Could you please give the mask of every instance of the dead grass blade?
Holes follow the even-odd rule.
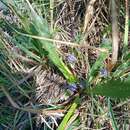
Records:
[[[118,14],[117,9],[116,0],[111,0],[111,7],[112,21],[112,63],[115,64],[117,62],[118,56],[119,40],[118,27]]]

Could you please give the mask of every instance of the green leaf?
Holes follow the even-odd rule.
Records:
[[[63,119],[57,130],[64,130],[67,124],[71,118],[75,111],[79,103],[79,97],[76,97],[75,101],[74,102],[71,106],[69,110],[68,111],[68,112]]]
[[[120,79],[115,80],[113,79],[111,80],[109,80],[103,83],[99,84],[96,86],[92,88],[88,88],[86,89],[86,93],[91,94],[104,96],[108,97],[117,98],[129,98],[130,96],[130,80],[121,81]]]
[[[107,58],[108,54],[103,52],[101,52],[100,56],[99,56],[94,64],[91,69],[90,72],[89,77],[90,75],[89,82],[92,81],[97,72],[104,66],[103,61]]]

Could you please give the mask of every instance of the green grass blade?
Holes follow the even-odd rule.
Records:
[[[129,61],[125,62],[124,60],[124,64],[123,62],[120,66],[116,67],[118,68],[114,71],[116,72],[113,72],[112,76],[115,77],[120,77],[128,68],[129,70],[130,64],[130,62]]]
[[[68,112],[63,119],[59,126],[57,130],[64,130],[66,126],[69,121],[69,120],[74,113],[79,103],[79,97],[76,97],[75,101],[74,102],[71,106]]]
[[[110,100],[110,98],[108,98],[108,103],[109,113],[112,124],[113,129],[115,130],[119,130],[117,126],[117,122],[116,122],[112,108]]]
[[[41,61],[40,57],[36,55],[23,46],[19,44],[18,47],[23,51],[29,56],[39,62],[41,62]]]

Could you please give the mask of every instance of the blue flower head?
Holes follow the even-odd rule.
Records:
[[[75,84],[69,84],[67,87],[68,89],[74,92],[77,90],[77,85]]]
[[[107,77],[108,76],[108,72],[107,69],[103,68],[100,70],[100,75],[103,77]]]
[[[73,63],[77,61],[77,59],[73,54],[69,54],[67,58],[67,59],[69,63]]]

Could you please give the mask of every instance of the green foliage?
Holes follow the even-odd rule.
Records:
[[[97,84],[91,87],[86,88],[85,92],[89,94],[98,95],[107,96],[105,97],[120,98],[129,98],[130,96],[130,92],[129,94],[130,88],[130,84],[129,75],[130,61],[129,63],[130,58],[128,50],[127,53],[124,53],[121,61],[113,72],[112,71],[108,78],[102,81],[102,80]],[[93,65],[90,71],[90,77],[89,81],[91,84],[92,79],[96,78],[95,77],[99,72],[101,68],[103,68],[104,65],[102,64],[105,59],[109,56],[104,53],[100,53],[100,55],[96,61]],[[111,53],[111,50],[110,43],[106,43],[108,44],[102,44],[103,46],[104,47],[108,49]],[[120,77],[123,77],[124,74],[126,78],[122,80],[121,79]]]
[[[35,51],[40,52],[40,55],[36,56],[30,49],[25,48],[25,43],[24,39],[22,42],[23,44],[18,45],[20,44],[18,42],[16,43],[18,47],[20,47],[23,51],[27,53],[27,55],[33,58],[39,62],[43,60],[39,59],[41,57],[43,58],[47,51],[47,56],[53,63],[63,74],[68,81],[69,82],[76,82],[77,79],[76,79],[68,68],[63,62],[60,56],[59,55],[57,50],[55,46],[52,42],[47,41],[38,39],[33,39],[27,36],[29,35],[27,34],[36,35],[34,36],[39,36],[47,38],[53,38],[50,33],[50,29],[48,25],[47,20],[42,18],[42,16],[38,15],[38,14],[33,8],[29,2],[28,0],[27,1],[27,5],[25,5],[29,7],[26,14],[26,15],[19,11],[17,11],[19,7],[18,8],[17,1],[12,2],[11,4],[11,8],[13,8],[15,12],[19,17],[22,23],[23,27],[22,29],[15,29],[13,26],[13,30],[16,30],[14,31],[18,32],[21,30],[23,30],[24,37],[27,37],[29,38],[31,43],[33,46],[30,47],[32,47],[34,46],[34,50],[37,50]],[[25,4],[22,1],[21,0],[21,6]],[[28,43],[28,41],[26,44],[26,48]],[[31,22],[30,20],[31,18]],[[8,5],[8,2],[7,3]],[[27,18],[28,17],[30,18]]]
[[[94,64],[90,70],[90,75],[89,73],[90,77],[89,75],[90,79],[89,77],[89,82],[91,82],[100,70],[102,68],[103,68],[104,65],[103,62],[107,57],[109,55],[105,54],[107,53],[101,52],[100,56],[99,56]]]
[[[130,62],[128,61],[126,62],[125,62],[118,66],[116,70],[115,71],[114,73],[113,71],[113,77],[117,77],[118,78],[124,74],[126,71],[127,73],[127,69],[128,70],[130,66]]]
[[[92,88],[88,88],[86,89],[86,93],[91,94],[98,95],[107,96],[105,97],[120,98],[129,98],[130,96],[130,80],[123,80],[123,81],[120,79],[115,79],[117,80],[112,79],[111,80],[105,81],[102,83],[97,84],[96,86]]]
[[[100,70],[100,69],[104,67],[104,64],[103,63],[108,56],[109,53],[107,53],[111,51],[111,44],[108,40],[107,44],[106,42],[101,44],[101,48],[103,49],[107,49],[108,52],[100,52],[100,54],[96,60],[96,61],[92,66],[90,69],[89,76],[89,82],[91,82]]]
[[[57,130],[64,130],[67,125],[67,124],[71,118],[75,111],[79,103],[79,97],[76,97],[75,101],[74,102],[71,106],[67,113],[60,124]]]
[[[30,57],[31,58],[35,59],[36,61],[41,62],[41,60],[39,56],[30,51],[25,47],[19,44],[18,46],[22,51],[26,53],[26,55]]]

